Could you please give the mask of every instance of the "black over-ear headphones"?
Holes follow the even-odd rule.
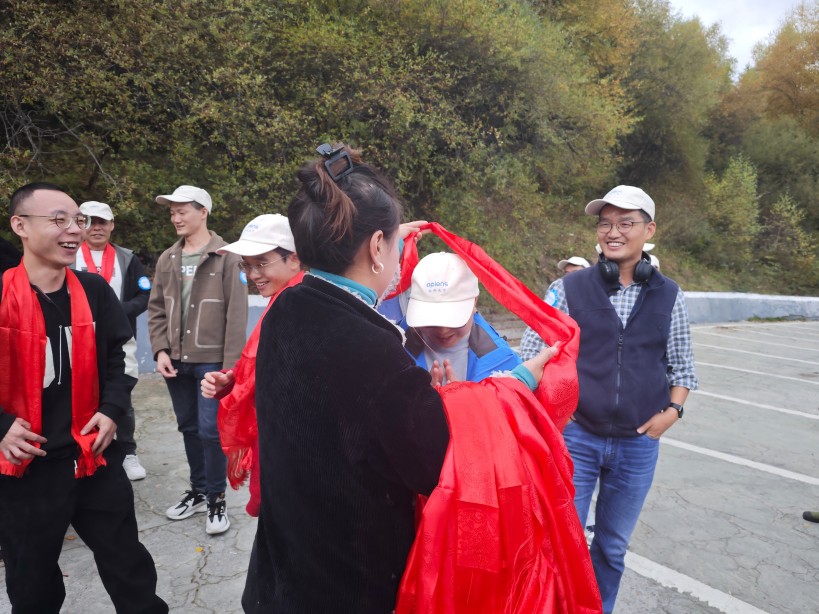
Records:
[[[597,264],[601,277],[608,283],[614,283],[619,282],[619,265],[615,262],[610,261],[601,253]],[[636,266],[633,276],[633,281],[637,283],[645,282],[649,280],[655,270],[651,264],[649,255],[645,252],[642,252],[641,259]]]

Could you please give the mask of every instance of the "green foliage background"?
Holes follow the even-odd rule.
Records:
[[[260,0],[82,1],[0,0],[0,120],[4,129],[0,151],[0,193],[8,194],[27,181],[48,180],[65,186],[78,201],[94,199],[110,203],[117,214],[116,240],[151,260],[176,238],[163,210],[152,199],[185,183],[207,188],[215,202],[211,228],[233,241],[249,219],[263,212],[283,212],[295,190],[294,172],[322,141],[343,141],[363,149],[365,158],[388,171],[405,199],[406,217],[434,220],[478,243],[538,291],[556,274],[555,263],[570,253],[594,258],[593,221],[583,215],[583,204],[621,182],[641,185],[658,203],[657,253],[665,270],[689,290],[722,289],[816,294],[819,281],[816,249],[819,230],[819,92],[819,4],[808,4],[789,17],[772,42],[757,49],[756,64],[732,82],[732,63],[720,31],[674,13],[664,0],[495,1],[477,0],[264,1]]]

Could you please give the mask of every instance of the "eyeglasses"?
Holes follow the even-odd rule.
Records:
[[[88,224],[88,216],[81,214],[76,215],[72,217],[64,214],[48,215],[18,214],[18,217],[22,217],[26,218],[30,217],[47,218],[59,228],[62,229],[69,229],[72,223],[76,223],[79,229],[85,229]]]
[[[257,265],[250,264],[244,261],[238,262],[239,269],[247,274],[251,272],[251,271],[255,271],[259,274],[264,274],[264,268],[270,265],[280,261],[286,260],[288,256],[284,256],[274,260],[270,261],[257,264]]]
[[[624,220],[613,224],[612,222],[604,221],[598,221],[596,225],[597,232],[600,234],[604,234],[611,231],[612,227],[616,227],[619,232],[626,234],[631,231],[635,224],[644,223],[650,223],[646,221],[640,221]]]

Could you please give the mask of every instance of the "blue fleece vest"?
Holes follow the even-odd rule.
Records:
[[[579,358],[577,363],[580,393],[575,419],[588,430],[601,436],[638,436],[636,429],[661,410],[667,408],[670,401],[667,347],[670,329],[671,315],[678,291],[677,284],[656,271],[643,286],[624,328],[608,297],[620,286],[605,283],[596,266],[570,274],[563,279],[569,313],[577,322],[581,330]]]

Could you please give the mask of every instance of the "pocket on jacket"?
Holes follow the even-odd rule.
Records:
[[[219,299],[203,299],[199,304],[196,325],[194,342],[197,348],[206,349],[221,349],[224,345],[225,328],[226,324],[225,319],[225,304],[223,300]]]

